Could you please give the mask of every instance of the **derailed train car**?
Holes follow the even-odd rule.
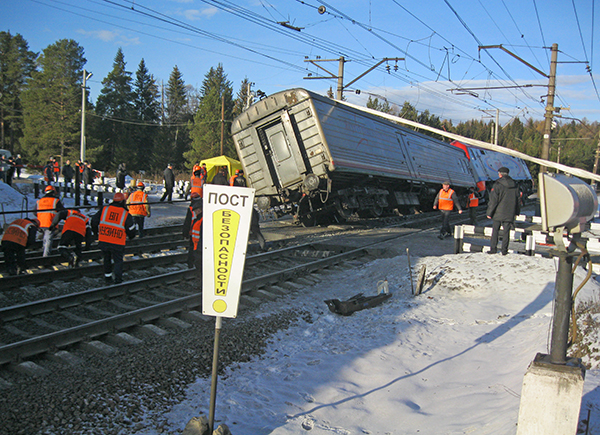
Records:
[[[450,144],[463,150],[470,161],[474,171],[479,191],[490,190],[493,184],[499,177],[497,170],[502,167],[508,168],[510,172],[510,176],[516,181],[524,195],[529,195],[533,189],[533,182],[532,177],[526,163],[522,159],[498,152],[484,149],[474,146],[464,144],[458,141],[454,141]]]
[[[471,164],[462,150],[447,143],[408,129],[390,121],[366,113],[304,89],[291,89],[274,94],[256,103],[233,121],[232,132],[236,148],[250,186],[256,189],[257,205],[262,209],[276,207],[286,213],[294,213],[302,224],[309,226],[334,217],[342,221],[353,214],[376,217],[396,211],[403,213],[413,209],[431,209],[433,199],[444,180],[449,180],[460,195],[476,183]]]

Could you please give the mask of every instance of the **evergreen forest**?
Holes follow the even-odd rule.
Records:
[[[134,74],[128,70],[124,52],[119,48],[115,55],[112,69],[101,81],[102,86],[94,106],[86,93],[85,108],[86,158],[96,169],[114,173],[119,163],[126,162],[128,169],[161,175],[167,163],[172,163],[177,171],[188,171],[199,160],[223,154],[237,158],[230,131],[231,121],[243,110],[248,97],[249,78],[242,80],[236,93],[221,64],[212,67],[206,73],[200,89],[187,85],[177,65],[173,66],[167,83],[159,83],[141,59]],[[2,31],[0,37],[0,147],[21,155],[26,164],[43,166],[51,155],[61,163],[65,160],[77,161],[80,155],[83,87],[86,60],[83,47],[73,40],[58,40],[38,54],[30,51],[26,40],[20,35]],[[556,126],[553,131],[550,159],[571,166],[592,171],[599,142],[600,123],[557,118]],[[368,107],[471,138],[489,142],[494,129],[493,120],[472,120],[455,125],[426,111],[420,113],[407,101],[400,107],[369,97]],[[525,120],[516,117],[499,130],[498,144],[540,158],[543,136],[543,121]],[[532,176],[536,175],[539,168],[531,164]]]

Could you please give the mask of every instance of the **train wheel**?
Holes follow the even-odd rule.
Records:
[[[316,226],[317,223],[316,218],[313,214],[308,214],[304,215],[302,215],[298,218],[300,222],[303,227],[312,227]]]
[[[377,218],[381,217],[383,213],[383,207],[377,204],[375,204],[373,208],[369,209],[369,211],[372,217]]]
[[[345,222],[354,212],[354,210],[350,208],[345,208],[342,204],[339,198],[335,202],[335,206],[337,215],[339,219],[343,222]]]

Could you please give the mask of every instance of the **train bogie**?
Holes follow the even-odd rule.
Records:
[[[334,216],[341,220],[353,214],[376,217],[395,211],[403,212],[416,208],[430,209],[433,199],[443,181],[450,180],[456,191],[465,191],[475,183],[472,167],[463,151],[444,142],[408,129],[397,124],[303,89],[294,89],[274,94],[256,103],[234,120],[232,127],[233,138],[249,184],[255,189],[259,208],[278,206],[279,210],[292,211],[304,224],[311,225]]]

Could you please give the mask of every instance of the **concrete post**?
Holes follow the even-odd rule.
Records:
[[[517,435],[575,435],[577,431],[585,373],[585,369],[578,359],[569,360],[564,366],[545,362],[547,355],[538,354],[529,367],[525,375],[522,389],[518,420]]]

